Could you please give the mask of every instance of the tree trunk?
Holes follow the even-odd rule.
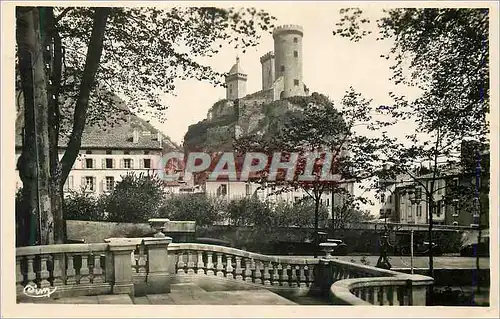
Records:
[[[314,241],[315,245],[314,246],[314,258],[317,258],[318,256],[319,242],[319,210],[320,198],[317,196],[316,195],[314,199],[315,201],[315,215],[314,232],[315,230]]]
[[[43,31],[40,21],[39,9],[28,7],[17,7],[17,31],[16,38],[17,42],[22,89],[24,95],[25,117],[25,128],[22,154],[18,163],[20,175],[23,185],[23,197],[24,215],[29,221],[29,238],[28,245],[45,244],[50,244],[54,242],[53,229],[53,219],[50,205],[49,184],[50,174],[49,159],[48,118],[47,83],[44,60]]]

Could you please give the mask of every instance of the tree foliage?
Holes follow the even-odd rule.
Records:
[[[113,190],[104,200],[105,208],[108,214],[108,220],[115,222],[147,222],[148,219],[157,217],[161,206],[163,205],[165,195],[163,181],[157,177],[146,175],[142,173],[138,175],[131,173],[122,176],[122,180],[118,182]]]
[[[201,226],[202,227],[211,225],[223,219],[223,212],[227,203],[223,201],[208,197],[203,194],[187,194],[185,195],[173,195],[166,199],[159,211],[159,217],[168,218],[171,220],[182,220],[195,221],[197,226]]]

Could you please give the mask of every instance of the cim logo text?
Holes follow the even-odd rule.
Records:
[[[49,297],[51,295],[55,292],[57,288],[56,287],[50,288],[52,287],[39,288],[33,285],[28,284],[28,285],[24,287],[23,291],[25,295],[30,297],[37,298]]]

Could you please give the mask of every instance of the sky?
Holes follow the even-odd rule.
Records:
[[[407,88],[398,88],[389,79],[391,62],[379,56],[387,53],[391,45],[390,41],[376,41],[376,36],[371,36],[356,43],[332,34],[336,23],[340,18],[339,12],[340,6],[334,3],[315,2],[314,4],[286,3],[267,3],[254,7],[263,9],[277,18],[276,25],[289,24],[298,24],[304,28],[303,47],[303,80],[311,92],[319,92],[338,102],[351,85],[367,99],[373,99],[374,106],[391,103],[388,92],[398,92],[410,96],[416,92]],[[166,121],[161,124],[153,119],[152,123],[177,143],[181,143],[189,125],[197,123],[205,118],[208,110],[216,101],[225,98],[225,89],[221,87],[214,87],[208,83],[195,80],[177,81],[175,95],[163,95],[163,103],[169,107],[165,114]],[[259,58],[266,53],[273,50],[273,40],[271,35],[264,35],[259,46],[249,49],[245,53],[230,46],[224,47],[218,55],[203,60],[218,72],[228,72],[238,56],[243,70],[248,74],[247,87],[248,94],[261,90],[261,67]],[[381,14],[381,10],[372,6],[362,8],[373,23]]]

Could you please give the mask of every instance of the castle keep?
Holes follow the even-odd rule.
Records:
[[[274,52],[268,52],[260,58],[262,74],[262,90],[251,95],[252,96],[259,95],[268,97],[272,101],[294,96],[303,96],[307,94],[305,86],[303,82],[302,49],[303,30],[301,26],[295,25],[285,25],[273,29],[274,48]],[[236,63],[231,68],[226,78],[226,99],[232,101],[247,97],[246,90],[247,74],[245,74],[240,65],[239,58],[237,58]]]

